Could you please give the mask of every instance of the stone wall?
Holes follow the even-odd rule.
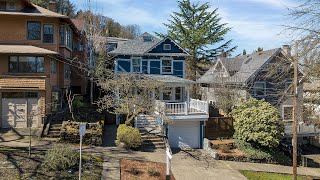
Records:
[[[203,149],[211,156],[215,159],[219,159],[217,152],[213,149],[212,150],[212,146],[210,140],[209,140],[206,138],[204,138],[203,143]]]

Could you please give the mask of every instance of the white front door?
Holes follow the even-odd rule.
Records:
[[[169,125],[168,129],[168,133],[169,143],[171,148],[182,148],[180,149],[189,148],[200,148],[200,122],[198,121],[185,121],[181,122],[173,122],[175,123]]]

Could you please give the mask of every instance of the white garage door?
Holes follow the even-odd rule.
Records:
[[[174,122],[174,124],[170,124],[168,128],[168,133],[169,143],[171,148],[182,148],[180,149],[189,148],[200,148],[200,122]]]
[[[39,115],[32,115],[32,111],[33,112],[37,111],[38,107],[38,99],[34,98],[29,99],[23,98],[2,98],[2,128],[12,128],[10,127],[19,128],[24,128],[28,127],[27,122],[28,117],[32,123],[32,127],[38,127],[38,125]]]

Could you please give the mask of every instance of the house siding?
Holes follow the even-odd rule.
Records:
[[[174,43],[169,39],[167,39],[161,43],[150,51],[149,53],[183,53],[185,52],[181,49]],[[164,50],[163,47],[164,44],[170,44],[171,46],[171,50]]]

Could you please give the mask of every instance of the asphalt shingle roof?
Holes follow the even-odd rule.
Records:
[[[230,77],[218,77],[218,76],[214,71],[214,66],[208,70],[205,74],[198,79],[197,82],[202,83],[206,83],[210,84],[215,83],[231,83],[229,84],[238,83],[243,83],[247,81],[256,71],[260,70],[263,65],[267,62],[274,56],[278,54],[281,50],[281,48],[277,48],[275,49],[268,50],[266,51],[258,52],[247,55],[237,56],[239,57],[221,59],[221,61],[227,70],[230,75]]]
[[[160,39],[146,32],[132,40],[130,40],[123,44],[121,46],[114,50],[110,52],[109,53],[109,54],[114,55],[142,55],[148,50],[154,46],[159,42],[160,42]],[[143,38],[144,36],[148,36],[152,38],[153,41],[148,42],[144,42]]]

